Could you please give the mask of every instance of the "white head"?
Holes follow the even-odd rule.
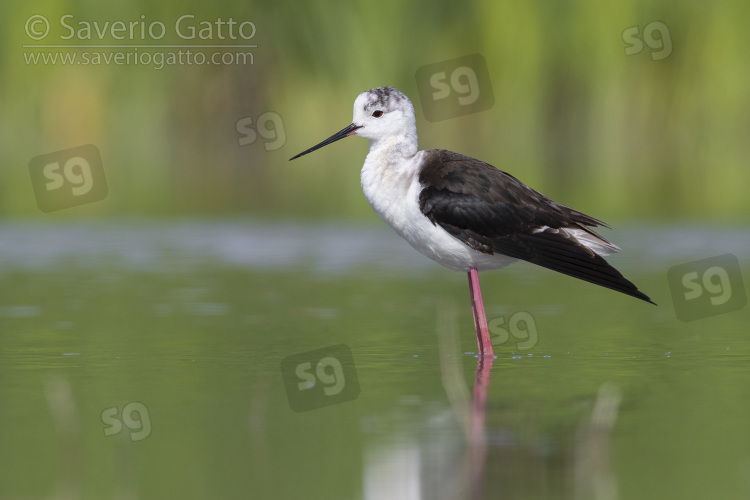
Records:
[[[291,159],[297,158],[350,135],[358,135],[370,140],[370,150],[378,146],[381,142],[397,144],[403,155],[408,156],[417,153],[417,138],[414,108],[411,102],[403,93],[392,87],[382,87],[369,90],[360,94],[356,99],[354,103],[352,124],[315,146],[297,155]]]
[[[353,110],[353,123],[362,127],[355,132],[360,136],[374,141],[401,136],[411,133],[416,136],[416,129],[414,108],[411,102],[403,93],[392,87],[382,87],[369,90],[360,94],[355,100]]]

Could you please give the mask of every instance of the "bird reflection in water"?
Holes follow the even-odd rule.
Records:
[[[482,483],[487,455],[486,415],[487,395],[491,379],[491,374],[494,358],[485,356],[477,356],[477,368],[475,372],[475,382],[471,398],[463,377],[462,358],[458,328],[457,312],[454,303],[446,302],[439,307],[437,324],[438,328],[442,381],[453,411],[463,428],[467,446],[462,477],[462,490],[467,498],[482,498]]]
[[[586,398],[580,417],[572,425],[561,420],[556,434],[540,428],[539,421],[532,417],[538,410],[539,401],[529,397],[522,400],[495,399],[490,407],[490,424],[488,429],[489,391],[495,359],[487,356],[472,356],[461,349],[457,305],[452,302],[438,303],[437,326],[441,379],[449,404],[449,409],[437,402],[424,402],[418,395],[397,405],[402,418],[391,418],[390,426],[397,422],[398,433],[391,431],[389,438],[366,447],[363,500],[386,498],[394,500],[419,499],[442,500],[496,498],[524,498],[557,492],[564,497],[598,500],[618,500],[618,487],[611,459],[611,437],[618,414],[622,394],[616,385],[605,382],[593,399]],[[476,360],[473,389],[466,381],[464,363]],[[509,366],[498,364],[494,375],[498,376]],[[422,417],[413,417],[421,411],[425,412]],[[570,403],[580,406],[581,400]]]

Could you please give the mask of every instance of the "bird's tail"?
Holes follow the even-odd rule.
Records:
[[[549,269],[620,292],[650,303],[656,305],[652,300],[606,261],[602,256],[620,250],[617,246],[610,243],[590,230],[568,229],[567,232],[571,233],[572,238],[561,237],[560,233],[542,232],[525,236],[533,239],[534,254],[525,260]]]

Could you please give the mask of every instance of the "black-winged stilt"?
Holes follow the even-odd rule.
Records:
[[[366,198],[377,214],[415,249],[447,268],[468,273],[475,328],[480,356],[493,356],[477,271],[497,269],[521,259],[655,304],[601,257],[621,250],[590,228],[607,225],[601,221],[553,201],[524,184],[511,175],[479,160],[446,150],[435,149],[418,151],[414,108],[410,100],[401,92],[391,87],[380,87],[361,93],[354,102],[353,123],[320,143],[290,159],[290,161],[350,135],[356,135],[369,139],[370,148],[361,171],[361,184]]]

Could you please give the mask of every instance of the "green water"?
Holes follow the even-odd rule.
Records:
[[[292,248],[325,249],[325,241],[312,241],[317,230],[268,232],[268,228],[208,222],[198,226],[121,224],[100,227],[0,227],[3,287],[0,291],[0,498],[227,498],[278,499],[471,498],[472,487],[476,498],[747,498],[750,494],[750,341],[747,308],[686,323],[675,318],[666,277],[667,267],[723,252],[699,246],[674,259],[663,249],[649,253],[635,249],[612,260],[658,303],[658,307],[524,264],[481,275],[487,314],[498,342],[484,407],[472,410],[485,420],[481,444],[468,439],[462,423],[470,403],[477,359],[466,277],[423,261],[388,231],[373,230],[373,241],[395,242],[384,260],[376,249],[360,261],[341,255],[339,270]],[[299,413],[291,409],[281,367],[283,358],[345,343],[352,352],[360,393],[350,400]],[[251,254],[264,244],[289,257],[290,266],[239,263],[216,249],[237,234],[257,243],[254,250],[237,241],[227,247]],[[520,311],[533,321],[537,342],[532,346],[498,332]],[[748,246],[745,232],[727,232],[722,240],[745,266]],[[325,229],[347,241],[356,228]],[[673,235],[673,241],[685,241],[697,231],[684,228]],[[515,324],[518,338],[530,333],[527,325]],[[480,461],[468,459],[483,448]]]

